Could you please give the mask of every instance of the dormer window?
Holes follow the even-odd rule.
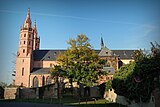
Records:
[[[50,59],[50,56],[48,56],[48,59]]]

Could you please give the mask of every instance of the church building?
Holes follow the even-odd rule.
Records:
[[[53,83],[52,82],[50,74],[50,69],[54,67],[57,64],[56,59],[59,53],[63,53],[67,50],[41,50],[39,49],[40,43],[40,37],[38,36],[38,32],[36,26],[36,21],[32,26],[32,22],[30,16],[30,11],[29,9],[24,23],[24,25],[20,28],[20,32],[19,47],[17,52],[16,61],[16,71],[15,84],[16,86],[33,87],[40,87],[46,85]],[[107,60],[107,62],[104,66],[103,70],[109,73],[108,77],[104,77],[103,80],[100,80],[99,83],[103,83],[104,82],[108,80],[106,79],[112,79],[114,72],[123,64],[131,63],[129,62],[133,61],[132,55],[134,51],[135,50],[111,50],[106,47],[103,42],[103,40],[101,37],[101,49],[97,50],[95,50],[99,57]]]

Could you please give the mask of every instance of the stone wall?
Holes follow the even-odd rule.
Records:
[[[123,96],[120,96],[115,93],[114,92],[113,88],[112,90],[106,91],[104,97],[105,99],[109,101],[118,103],[123,105],[127,105],[129,107],[155,107],[155,103],[155,99],[153,95],[148,103],[139,102],[141,103],[136,103],[133,101],[129,103],[127,100],[128,99]],[[158,106],[156,106],[156,107],[160,107]]]
[[[100,97],[100,95],[99,88],[95,86],[96,87],[91,87],[90,90],[90,97],[97,97],[95,98]]]
[[[111,90],[106,91],[104,95],[104,98],[109,101],[114,102],[116,102],[117,94],[113,92],[115,91],[113,89],[109,89]]]
[[[39,95],[41,99],[42,98],[57,98],[57,84],[53,84],[51,85],[47,85],[43,87],[40,88],[40,90],[41,94]]]
[[[155,107],[155,103],[153,99],[154,99],[153,95],[148,103],[138,102],[140,103],[136,103],[133,101],[129,103],[131,104],[128,103],[126,98],[123,96],[121,96],[117,95],[117,100],[116,98],[117,101],[116,102],[121,104],[126,105],[129,107]]]
[[[19,98],[26,99],[34,98],[38,98],[38,95],[36,95],[36,91],[39,91],[38,88],[21,88],[19,92],[20,92],[19,95],[20,95]]]
[[[41,98],[57,98],[57,85],[53,84],[49,85],[47,85],[42,87],[34,88],[21,88],[23,87],[19,88],[14,88],[16,87],[9,88],[5,88],[4,95],[4,99],[15,99],[19,98],[24,99],[29,99],[38,98],[36,99]]]
[[[11,88],[5,88],[4,91],[4,99],[14,99],[19,98],[19,88],[13,88],[15,87]]]

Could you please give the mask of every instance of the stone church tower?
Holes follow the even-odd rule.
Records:
[[[30,86],[30,75],[33,65],[33,50],[39,50],[40,39],[37,34],[38,34],[37,31],[36,26],[36,22],[34,22],[34,26],[32,28],[32,24],[30,16],[30,11],[28,8],[28,12],[26,18],[24,22],[24,24],[21,28],[20,31],[20,35],[19,46],[16,59],[16,74],[15,85],[19,86],[23,86],[28,87]]]

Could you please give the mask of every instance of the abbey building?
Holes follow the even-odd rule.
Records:
[[[60,53],[62,53],[66,51],[64,50],[41,50],[39,49],[40,43],[40,37],[38,36],[38,32],[36,28],[36,21],[32,26],[32,22],[30,16],[30,11],[29,9],[25,20],[23,25],[20,30],[20,34],[19,47],[17,52],[16,63],[16,72],[15,85],[19,86],[30,87],[40,87],[49,84],[53,83],[52,82],[50,74],[50,68],[54,67],[57,64],[56,59],[57,55]],[[109,74],[108,77],[104,77],[103,79],[98,82],[101,83],[102,83],[108,79],[112,79],[113,74],[116,69],[119,69],[119,65],[120,67],[122,63],[127,64],[125,63],[130,63],[130,61],[133,61],[132,56],[132,52],[133,54],[134,50],[111,50],[104,46],[103,40],[101,37],[101,49],[97,50],[95,50],[99,57],[107,60],[107,62],[103,69],[104,71],[109,72],[110,76]],[[120,62],[121,60],[121,64]]]

